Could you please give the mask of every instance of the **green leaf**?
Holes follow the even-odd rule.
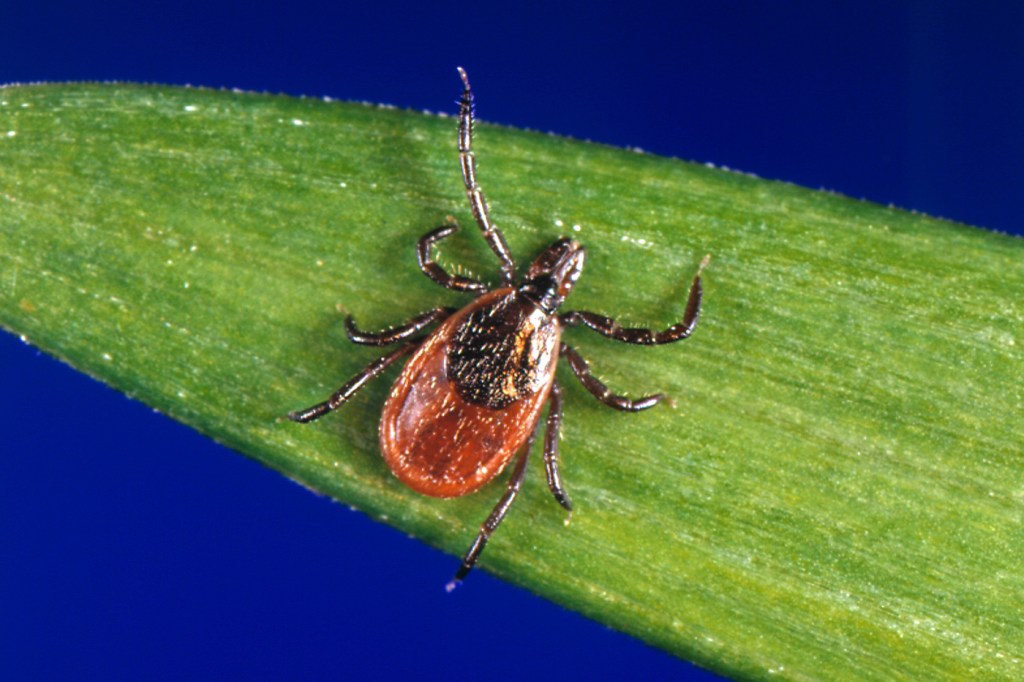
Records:
[[[520,266],[561,233],[588,245],[588,267],[568,305],[662,328],[682,316],[689,280],[706,252],[704,316],[687,342],[653,349],[624,346],[579,329],[566,334],[616,392],[668,392],[677,403],[632,416],[600,405],[562,368],[567,397],[561,471],[578,508],[568,528],[535,463],[520,498],[483,556],[483,568],[607,624],[730,676],[779,679],[1024,678],[1023,418],[1024,241],[872,204],[673,160],[541,134],[481,125],[477,141],[481,181]],[[301,482],[456,555],[461,554],[501,492],[501,481],[468,498],[446,501],[419,496],[399,485],[378,456],[376,421],[395,369],[335,414],[309,426],[290,423],[282,415],[321,400],[377,355],[344,339],[342,306],[367,329],[386,327],[436,305],[461,305],[467,298],[435,287],[415,267],[413,243],[451,214],[469,229],[444,244],[442,260],[496,280],[497,265],[473,225],[461,188],[453,119],[371,106],[231,92],[120,85],[15,86],[0,90],[0,324],[55,356]]]

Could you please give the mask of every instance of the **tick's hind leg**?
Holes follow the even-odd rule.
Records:
[[[515,467],[508,481],[506,490],[502,497],[482,525],[478,534],[463,559],[461,564],[454,577],[446,586],[446,590],[450,592],[467,576],[474,566],[492,534],[501,523],[515,499],[518,493],[525,475],[526,467],[539,425],[538,421],[538,426],[530,436],[516,463]]]
[[[287,415],[290,420],[303,423],[313,421],[338,408],[346,402],[367,383],[378,376],[389,366],[403,357],[412,353],[423,342],[422,337],[408,341],[402,346],[379,358],[365,368],[337,391],[326,401],[305,409],[291,412]]]
[[[451,275],[433,260],[431,250],[433,244],[454,234],[459,228],[457,224],[453,222],[437,228],[421,237],[417,246],[417,254],[419,267],[428,277],[438,284],[449,289],[479,294],[487,291],[487,286],[483,283],[473,279],[459,275]]]
[[[486,241],[501,262],[502,280],[507,287],[513,285],[515,280],[515,266],[508,245],[500,230],[490,222],[489,209],[482,189],[476,181],[476,161],[472,147],[473,125],[473,97],[466,72],[459,66],[458,71],[464,85],[464,91],[460,101],[458,146],[462,172],[467,195],[475,219]]]
[[[406,340],[432,323],[442,321],[455,312],[455,308],[439,307],[415,317],[401,325],[390,328],[380,332],[366,332],[357,328],[351,314],[345,318],[345,329],[350,340],[358,344],[374,346],[384,346]]]
[[[559,438],[562,419],[562,392],[559,384],[555,381],[552,386],[549,398],[549,408],[545,433],[544,462],[548,486],[555,498],[570,514],[572,510],[572,503],[563,485],[559,471]]]
[[[659,393],[635,399],[613,394],[603,383],[591,374],[588,364],[578,352],[570,346],[563,342],[560,348],[560,354],[567,359],[573,372],[587,390],[593,394],[598,400],[608,406],[621,411],[636,412],[652,407],[665,398],[664,394]]]
[[[623,342],[642,345],[660,345],[684,339],[691,335],[698,322],[702,295],[702,288],[700,276],[710,259],[710,256],[705,256],[700,265],[691,285],[686,309],[682,321],[661,332],[644,328],[626,328],[610,318],[590,312],[582,311],[571,311],[559,316],[565,326],[577,326],[581,324],[607,337]]]

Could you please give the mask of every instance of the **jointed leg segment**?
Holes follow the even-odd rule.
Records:
[[[528,440],[517,461],[514,469],[508,481],[506,490],[502,497],[482,525],[478,534],[463,559],[461,564],[452,581],[447,584],[446,589],[450,592],[465,578],[474,566],[493,532],[501,523],[515,499],[518,493],[525,475],[526,467],[536,435],[536,427]]]
[[[659,393],[635,399],[613,394],[604,384],[591,374],[588,364],[577,351],[562,341],[560,349],[561,356],[567,359],[573,372],[584,386],[589,391],[600,401],[608,406],[621,411],[636,412],[652,407],[665,398],[664,394]]]
[[[696,327],[699,317],[702,293],[700,274],[709,261],[710,256],[705,256],[700,265],[691,285],[686,309],[682,320],[663,331],[656,331],[644,328],[624,328],[617,322],[607,317],[595,313],[583,311],[571,311],[559,316],[565,326],[577,326],[582,324],[603,335],[622,342],[643,345],[657,345],[669,343],[687,338]]]
[[[455,312],[455,308],[443,307],[438,307],[417,316],[405,323],[379,332],[366,332],[357,328],[352,315],[347,316],[345,320],[345,327],[347,335],[352,342],[363,345],[378,346],[384,346],[406,340],[433,323],[442,321]]]
[[[513,286],[515,279],[515,265],[506,241],[499,229],[490,222],[488,206],[482,190],[476,180],[476,163],[472,145],[473,121],[473,97],[466,72],[460,67],[458,71],[464,85],[464,91],[460,101],[459,136],[458,135],[460,163],[467,195],[476,221],[480,228],[486,241],[501,262],[502,279],[505,286]]]
[[[572,512],[572,502],[566,491],[562,482],[558,467],[560,430],[562,421],[562,390],[556,380],[552,386],[549,398],[549,409],[545,434],[544,462],[548,486],[557,501],[568,511]]]
[[[483,524],[478,534],[463,559],[461,564],[452,581],[448,583],[446,590],[451,591],[465,578],[475,565],[490,537],[505,517],[515,498],[525,477],[526,465],[540,426],[539,421],[522,451],[507,484],[506,491]],[[571,512],[572,508],[571,501],[562,484],[558,468],[558,441],[562,415],[562,401],[561,390],[557,382],[553,384],[549,399],[550,403],[545,435],[544,463],[547,474],[548,485],[556,499],[565,509]]]
[[[451,223],[440,227],[426,234],[419,240],[417,248],[418,263],[421,270],[431,279],[443,287],[454,290],[479,294],[487,291],[487,286],[483,283],[467,277],[449,274],[434,261],[431,255],[431,249],[433,244],[455,233],[459,228],[457,224]]]
[[[422,336],[408,341],[403,345],[378,359],[373,362],[338,390],[326,401],[305,409],[292,412],[287,415],[290,420],[303,423],[315,420],[336,409],[342,405],[371,380],[378,376],[389,366],[403,357],[412,353],[423,340]]]

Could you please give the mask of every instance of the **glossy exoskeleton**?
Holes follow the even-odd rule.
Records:
[[[643,345],[665,344],[687,338],[697,325],[701,301],[701,266],[693,279],[683,320],[663,331],[623,327],[610,318],[584,311],[557,312],[577,281],[584,265],[584,249],[577,241],[563,238],[553,243],[532,263],[522,280],[516,283],[516,268],[502,233],[491,223],[486,200],[476,180],[476,161],[472,150],[473,98],[465,71],[458,69],[465,88],[460,101],[459,154],[467,195],[476,223],[501,264],[502,286],[493,290],[475,279],[448,273],[432,259],[432,245],[458,231],[454,222],[429,232],[417,243],[420,270],[441,286],[477,296],[461,310],[440,307],[419,315],[401,326],[372,334],[358,329],[350,315],[346,320],[347,336],[357,344],[398,347],[369,365],[324,402],[287,415],[296,422],[309,422],[341,406],[364,385],[400,359],[412,354],[386,400],[380,424],[380,443],[384,458],[392,472],[410,488],[426,495],[447,498],[470,494],[492,480],[519,453],[505,492],[481,528],[448,588],[454,587],[472,569],[491,534],[503,519],[520,488],[545,402],[548,406],[543,453],[548,485],[556,500],[567,510],[573,509],[558,470],[558,444],[562,413],[562,392],[554,376],[558,359],[563,356],[578,379],[601,403],[629,413],[652,407],[665,397],[661,393],[634,399],[612,394],[590,371],[585,360],[560,338],[565,327],[582,325],[614,340]],[[440,322],[430,334],[419,333]]]

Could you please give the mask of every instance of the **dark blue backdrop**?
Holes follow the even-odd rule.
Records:
[[[1018,234],[1024,224],[1024,51],[1024,5],[967,3],[789,4],[697,3],[667,11],[645,2],[534,3],[492,10],[462,2],[427,8],[427,3],[244,3],[184,1],[157,8],[144,3],[7,3],[0,11],[0,81],[112,79],[217,86],[386,102],[405,107],[451,111],[458,92],[454,66],[465,65],[473,77],[482,118],[717,164]],[[329,679],[376,676],[567,679],[704,679],[702,671],[480,573],[454,596],[442,591],[455,560],[324,500],[0,333],[0,669],[6,679]]]

